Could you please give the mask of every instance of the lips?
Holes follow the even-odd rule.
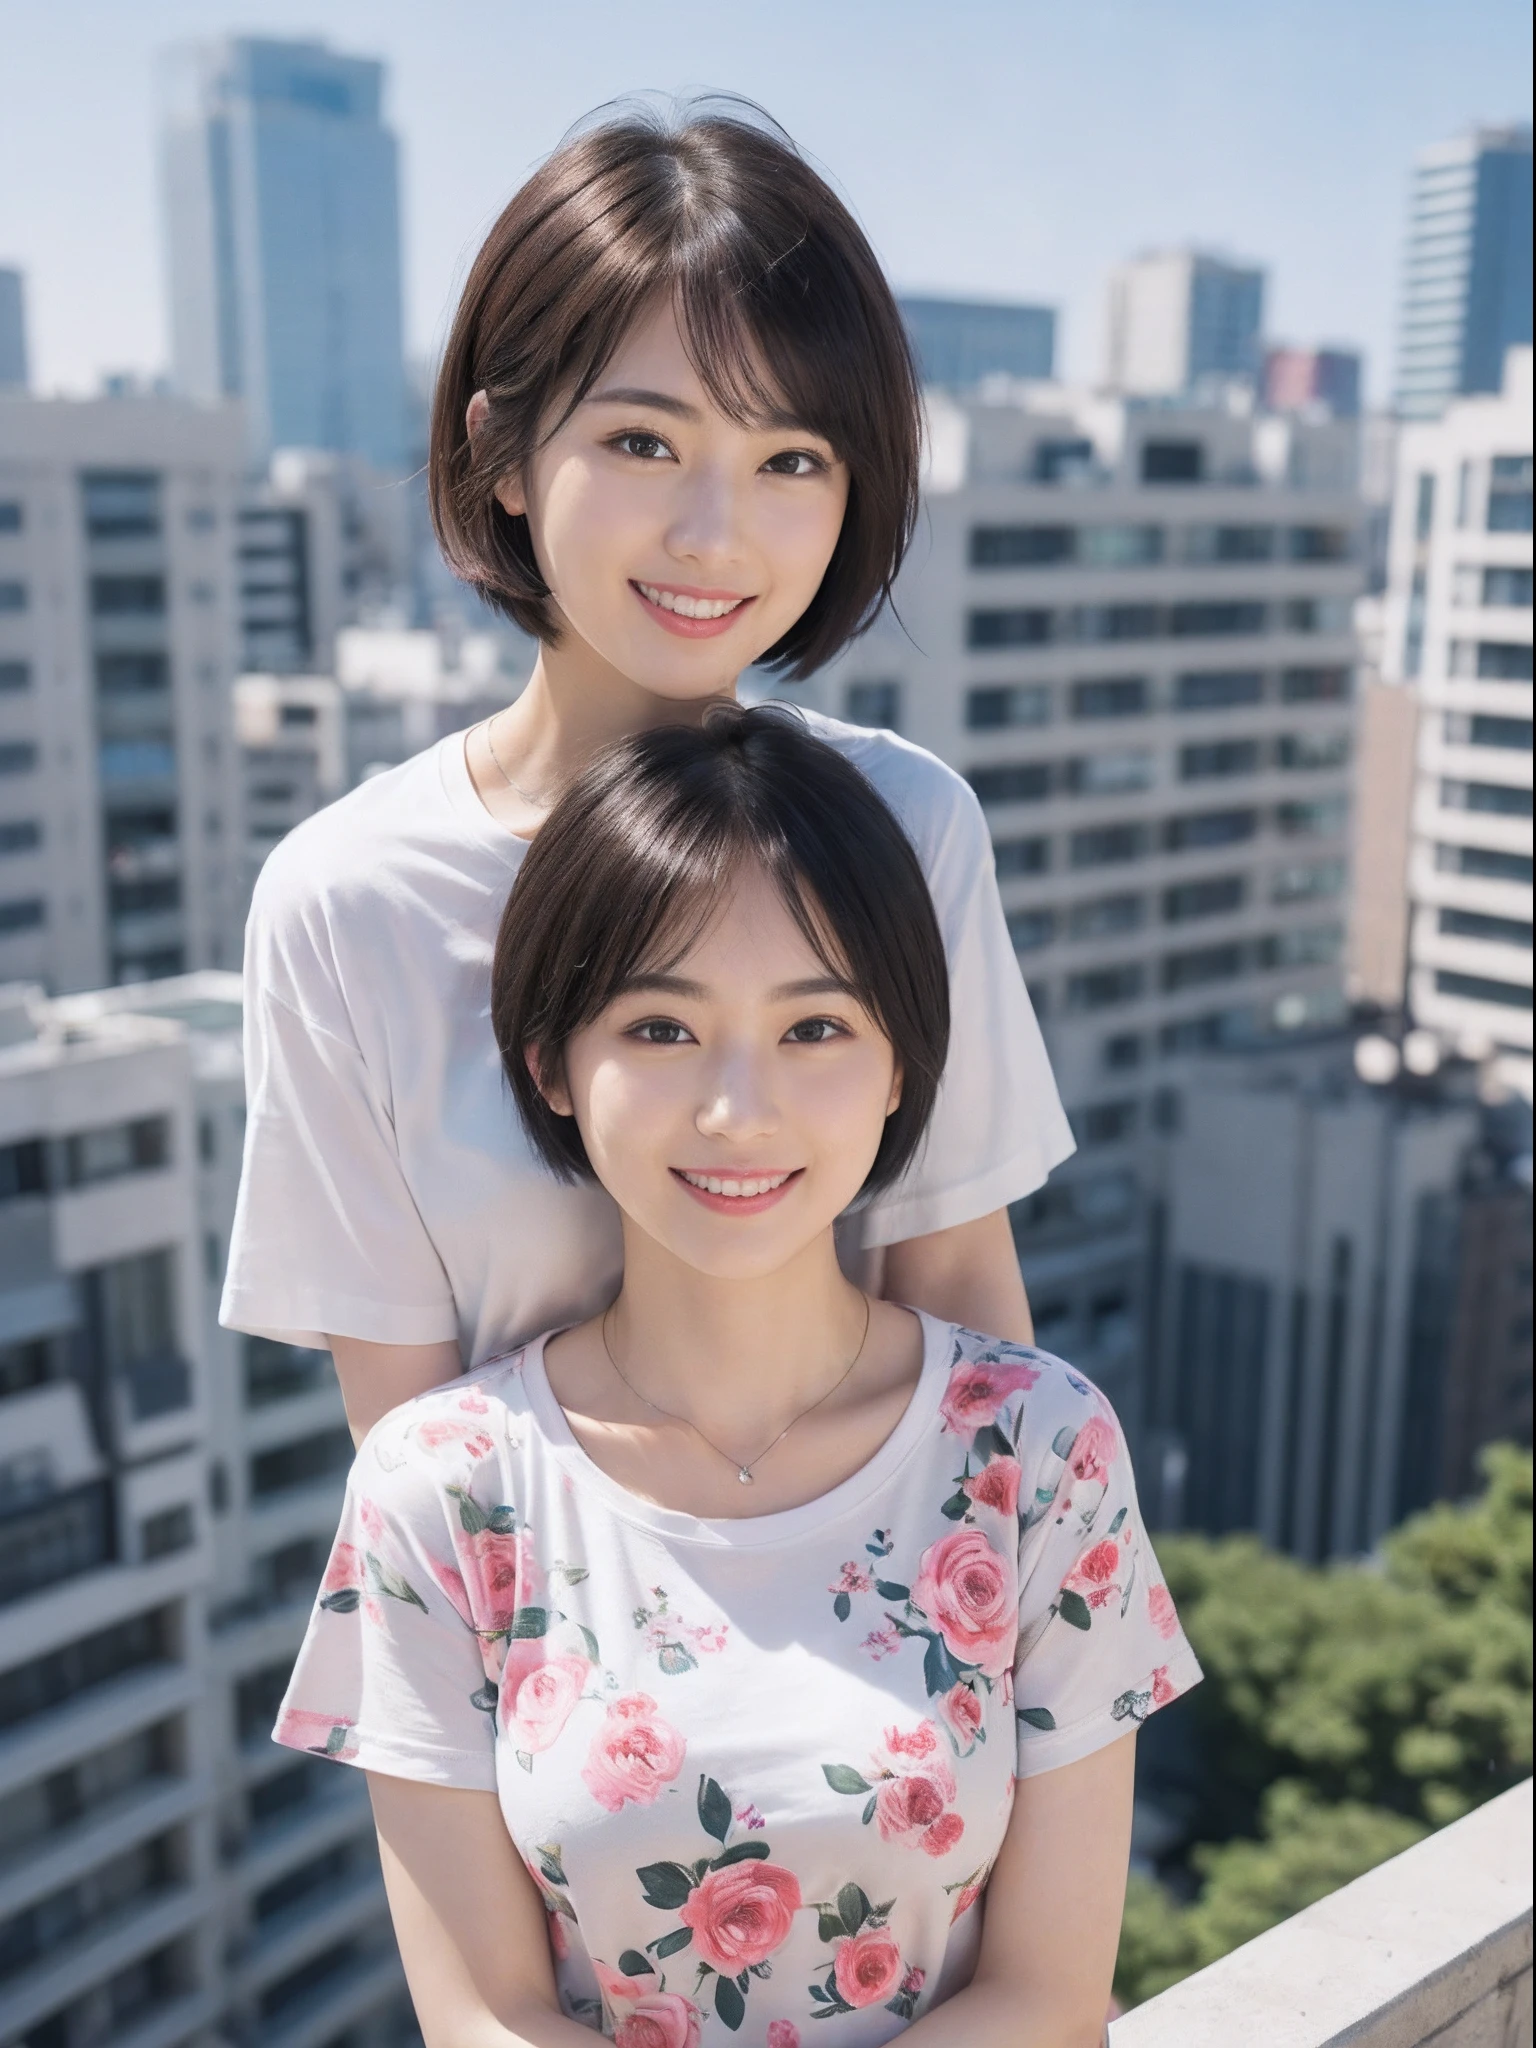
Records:
[[[710,1172],[672,1168],[673,1177],[692,1199],[718,1214],[744,1216],[759,1214],[783,1200],[803,1175],[803,1170]]]
[[[694,639],[715,637],[730,630],[755,601],[755,597],[720,591],[683,590],[631,579],[630,587],[650,618],[674,636]]]

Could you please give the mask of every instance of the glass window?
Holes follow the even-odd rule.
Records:
[[[1123,751],[1079,757],[1066,764],[1067,787],[1077,794],[1094,795],[1141,790],[1151,787],[1154,777],[1153,757],[1148,749],[1129,749]]]
[[[1002,840],[994,843],[994,855],[997,875],[1001,879],[1044,873],[1049,870],[1051,841],[1043,836]]]
[[[1035,481],[1052,483],[1071,480],[1091,474],[1094,464],[1093,442],[1085,438],[1066,439],[1045,439],[1035,445],[1033,472]]]
[[[978,568],[1025,567],[1073,561],[1076,553],[1076,530],[1070,526],[1048,525],[1017,525],[1013,526],[981,526],[970,529],[970,566]]]
[[[35,820],[0,821],[0,856],[33,850],[41,844],[42,832],[40,823]]]
[[[1314,770],[1339,767],[1348,763],[1351,753],[1351,737],[1346,730],[1319,730],[1285,734],[1278,737],[1275,744],[1276,763],[1282,770]]]
[[[849,684],[845,694],[845,715],[852,724],[879,729],[899,730],[901,687],[894,681],[866,681]],[[284,706],[285,722],[313,722],[315,713],[313,707]],[[307,712],[308,716],[304,721],[288,721],[285,714],[291,709]]]
[[[1133,525],[1109,525],[1084,528],[1080,541],[1081,558],[1086,565],[1096,567],[1130,567],[1156,564],[1164,558],[1164,530],[1157,525]]]
[[[1071,835],[1070,848],[1071,865],[1076,868],[1126,863],[1137,860],[1147,851],[1149,840],[1148,828],[1139,824],[1121,824],[1096,827],[1077,831]]]
[[[1339,562],[1349,559],[1351,535],[1347,528],[1307,525],[1289,527],[1287,535],[1287,552],[1291,560],[1314,562]]]
[[[104,785],[140,781],[174,780],[176,772],[175,750],[171,736],[166,734],[130,740],[107,741],[99,748],[99,771]]]
[[[1443,779],[1440,785],[1440,801],[1443,808],[1526,818],[1532,818],[1532,789],[1505,785]]]
[[[1261,672],[1235,671],[1185,673],[1178,677],[1175,688],[1175,706],[1181,710],[1229,708],[1261,702],[1264,696],[1264,677]]]
[[[1345,798],[1329,798],[1308,802],[1290,802],[1277,806],[1275,816],[1278,829],[1287,836],[1316,837],[1333,836],[1343,831],[1348,817],[1348,804]]]
[[[0,935],[9,935],[21,931],[40,928],[46,923],[46,903],[38,898],[0,900]]]
[[[1158,637],[1163,628],[1163,613],[1159,606],[1145,603],[1079,607],[1075,614],[1075,628],[1078,639],[1088,642],[1143,640]]]
[[[1185,529],[1185,558],[1191,562],[1220,563],[1268,561],[1274,554],[1274,529],[1267,525],[1196,525]]]
[[[1048,686],[1041,684],[1019,684],[973,688],[967,692],[965,716],[967,728],[974,730],[998,729],[1015,726],[1037,726],[1048,722],[1051,714],[1051,693]]]
[[[1495,567],[1482,571],[1481,603],[1487,607],[1500,607],[1531,608],[1533,600],[1533,574],[1531,568]]]
[[[1437,992],[1455,997],[1531,1011],[1533,1003],[1533,993],[1531,984],[1512,984],[1496,979],[1446,970],[1437,970],[1435,980]]]
[[[37,766],[37,748],[32,742],[22,741],[0,742],[0,774],[15,774],[29,772]]]
[[[1476,651],[1476,674],[1479,679],[1504,680],[1530,682],[1533,678],[1533,651],[1531,642],[1513,643],[1479,642]]]
[[[27,587],[23,582],[12,580],[0,580],[0,613],[18,613],[27,609]]]
[[[1346,598],[1300,598],[1288,600],[1284,607],[1284,628],[1290,632],[1335,634],[1349,632],[1352,622],[1352,602]]]
[[[1138,963],[1103,968],[1070,976],[1067,986],[1068,1008],[1078,1011],[1092,1011],[1137,1000],[1145,991],[1145,969]]]
[[[1053,615],[1050,610],[1021,608],[998,610],[971,610],[967,616],[967,644],[971,649],[1023,646],[1048,644],[1053,636]]]
[[[131,695],[167,690],[170,682],[168,659],[164,652],[100,654],[96,661],[96,680],[98,693],[110,696]]]
[[[1111,1071],[1122,1071],[1132,1069],[1140,1065],[1144,1055],[1144,1043],[1139,1033],[1125,1033],[1112,1036],[1103,1042],[1102,1057],[1104,1066]]]
[[[1487,531],[1530,532],[1532,528],[1532,460],[1530,455],[1496,456],[1492,459],[1487,509]]]
[[[1169,992],[1235,978],[1243,973],[1246,965],[1245,949],[1239,941],[1220,944],[1167,955],[1161,965],[1161,987]]]
[[[1447,711],[1444,715],[1444,737],[1447,744],[1480,746],[1498,749],[1530,752],[1533,744],[1533,721],[1528,719]]]
[[[1149,440],[1142,445],[1140,470],[1143,483],[1199,483],[1204,472],[1204,452],[1201,442],[1185,440]]]
[[[85,473],[81,478],[87,532],[92,539],[143,538],[160,533],[160,478],[153,472],[101,471]]]
[[[1433,524],[1436,479],[1433,473],[1421,473],[1416,481],[1414,524],[1415,538],[1422,541],[1428,538]]]
[[[1266,969],[1334,964],[1342,951],[1343,927],[1331,924],[1318,927],[1298,929],[1268,936],[1260,941],[1257,949],[1259,965]]]
[[[158,575],[99,575],[91,577],[91,609],[95,616],[147,616],[164,614],[165,606],[165,579]]]
[[[1056,914],[1050,909],[1027,909],[1009,913],[1006,920],[1010,939],[1016,952],[1021,953],[1039,949],[1051,943],[1056,935]]]
[[[1232,809],[1191,814],[1167,819],[1164,828],[1164,843],[1171,852],[1239,843],[1253,838],[1258,830],[1258,813],[1251,809]]]
[[[1070,932],[1074,939],[1094,938],[1137,930],[1145,923],[1146,899],[1138,894],[1117,894],[1087,901],[1073,906],[1070,916]]]
[[[1203,879],[1170,887],[1163,894],[1163,917],[1166,922],[1178,922],[1232,912],[1242,906],[1246,892],[1245,878],[1239,875]]]
[[[1443,935],[1469,938],[1531,950],[1533,945],[1532,920],[1518,920],[1453,908],[1442,908],[1439,913],[1438,928]]]
[[[972,769],[966,777],[982,805],[1038,801],[1049,795],[1051,784],[1051,768],[1043,762]]]
[[[23,660],[7,659],[0,661],[0,693],[22,692],[30,688],[31,680],[30,664]]]
[[[1352,670],[1342,666],[1288,668],[1281,673],[1281,699],[1286,702],[1346,702],[1352,694]]]
[[[1180,748],[1179,773],[1181,780],[1218,778],[1252,774],[1258,771],[1260,756],[1259,742],[1253,738],[1193,744]]]
[[[1147,679],[1142,677],[1121,677],[1078,681],[1071,685],[1071,716],[1080,719],[1115,718],[1142,715],[1151,709],[1151,692]]]
[[[89,1185],[168,1165],[170,1156],[170,1125],[166,1117],[154,1117],[88,1129],[68,1135],[64,1142],[67,1184],[72,1188]]]
[[[1170,606],[1169,630],[1176,637],[1235,637],[1259,634],[1265,630],[1267,611],[1265,603],[1254,601],[1217,602],[1187,601]]]
[[[23,524],[23,506],[17,501],[0,501],[0,534],[15,533],[21,531]]]
[[[1139,1115],[1139,1102],[1133,1098],[1087,1106],[1077,1112],[1072,1120],[1081,1142],[1085,1148],[1123,1141],[1134,1135]]]
[[[1271,900],[1277,903],[1326,898],[1341,893],[1346,879],[1346,866],[1340,860],[1327,862],[1295,864],[1278,869],[1272,877]]]
[[[1533,879],[1533,856],[1488,849],[1440,843],[1436,849],[1436,865],[1440,870],[1506,881],[1531,886]]]

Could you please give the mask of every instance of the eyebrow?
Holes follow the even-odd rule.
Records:
[[[588,404],[621,404],[647,407],[694,424],[703,417],[699,408],[676,396],[644,387],[610,387],[590,394],[584,402]],[[824,442],[828,438],[785,410],[775,409],[756,424],[759,431],[804,433]]]
[[[708,1000],[710,991],[705,985],[687,978],[660,972],[647,972],[633,975],[626,980],[620,993],[624,995],[643,993],[671,994],[694,1000]],[[808,978],[780,985],[769,991],[769,1000],[776,1002],[833,994],[846,996],[856,1001],[863,1001],[855,987],[844,979],[829,975]]]

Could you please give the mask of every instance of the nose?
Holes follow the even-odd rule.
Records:
[[[684,471],[680,477],[666,536],[667,551],[676,559],[707,565],[716,571],[739,556],[741,526],[740,511],[734,482],[725,465],[704,462]]]
[[[695,1128],[702,1137],[739,1142],[759,1140],[776,1132],[780,1121],[768,1064],[747,1048],[724,1052],[712,1063],[695,1114]]]

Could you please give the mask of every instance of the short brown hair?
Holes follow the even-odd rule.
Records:
[[[664,970],[687,952],[744,863],[765,869],[820,960],[852,991],[892,1044],[902,1077],[901,1099],[887,1121],[864,1191],[888,1187],[910,1163],[927,1128],[948,1051],[949,993],[946,954],[922,868],[896,817],[861,772],[782,707],[716,705],[698,728],[665,726],[628,738],[605,750],[563,793],[524,859],[501,920],[492,967],[492,1020],[503,1064],[523,1123],[537,1152],[561,1179],[590,1178],[592,1170],[575,1119],[553,1111],[529,1072],[528,1054],[536,1051],[544,1073],[560,1072],[569,1039],[596,1019],[638,972]]]
[[[708,391],[727,416],[746,422],[783,416],[826,439],[849,468],[850,494],[841,532],[821,585],[807,610],[761,659],[803,678],[871,623],[887,597],[911,536],[917,505],[920,415],[917,381],[902,320],[873,252],[851,213],[781,132],[772,131],[743,104],[695,113],[675,126],[646,111],[629,111],[566,142],[517,193],[496,222],[470,270],[439,374],[433,406],[429,485],[433,524],[448,564],[491,605],[543,640],[555,632],[526,518],[508,515],[493,493],[503,476],[524,475],[556,408],[558,426],[584,397],[638,317],[663,297],[672,297],[686,345]],[[491,413],[471,445],[465,420],[469,401],[484,389]],[[766,389],[757,364],[767,365],[775,388]]]

